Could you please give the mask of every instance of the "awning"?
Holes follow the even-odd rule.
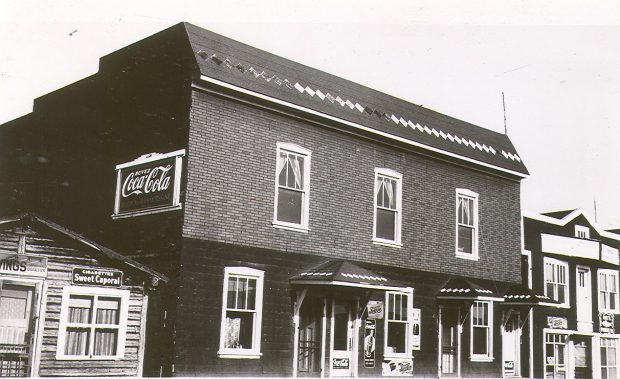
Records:
[[[521,285],[511,285],[504,294],[504,305],[509,305],[516,306],[514,305],[531,306],[554,306],[558,304],[556,301],[546,296],[537,294],[530,289]]]
[[[465,279],[456,278],[452,278],[440,289],[436,296],[437,300],[460,300],[467,301],[480,300],[503,301],[503,298],[493,290],[486,288]]]
[[[346,261],[338,260],[331,260],[313,268],[306,270],[290,279],[290,284],[303,285],[320,285],[339,286],[363,288],[379,290],[395,290],[400,291],[409,287],[403,284]]]

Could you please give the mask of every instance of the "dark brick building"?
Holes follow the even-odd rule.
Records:
[[[266,376],[374,376],[381,375],[491,377],[503,376],[506,358],[503,347],[504,292],[521,281],[520,180],[529,174],[507,135],[496,133],[279,57],[190,25],[184,22],[102,58],[99,73],[35,100],[33,113],[1,126],[2,175],[3,207],[11,211],[34,208],[166,274],[171,279],[155,316],[158,344],[147,342],[144,374]]]

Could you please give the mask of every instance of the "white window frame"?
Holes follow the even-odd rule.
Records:
[[[619,344],[620,340],[616,337],[607,337],[601,336],[599,343],[599,351],[604,349],[613,348],[615,349],[616,357],[615,356],[616,361],[616,365],[612,366],[608,364],[603,365],[602,358],[602,353],[600,357],[599,356],[600,362],[600,374],[599,372],[600,377],[603,377],[602,372],[611,368],[615,368],[617,374],[620,372],[620,348]],[[608,341],[614,344],[614,346],[607,345],[603,346],[603,340]],[[607,375],[608,379],[611,376]]]
[[[493,311],[493,301],[481,300],[475,300],[470,309],[470,361],[475,362],[490,362],[494,360],[493,347],[494,334],[493,321],[494,314]],[[474,354],[474,340],[473,336],[475,327],[483,327],[487,329],[487,354]],[[487,313],[488,325],[484,326],[475,326],[474,323],[474,315],[473,317],[474,307],[478,304],[487,304]]]
[[[309,209],[310,187],[310,183],[311,151],[295,144],[278,142],[277,144],[274,187],[274,209],[272,225],[277,228],[308,233],[309,229]],[[304,157],[304,172],[303,185],[300,192],[303,192],[301,210],[301,224],[282,221],[277,220],[278,210],[279,180],[278,161],[282,150],[297,155]]]
[[[413,290],[405,292],[401,291],[386,291],[385,300],[386,307],[385,311],[384,334],[384,344],[383,348],[384,354],[384,358],[412,358],[413,342],[412,334],[413,326]],[[406,353],[387,353],[388,349],[388,330],[390,322],[397,322],[406,324],[405,344],[406,348]],[[405,296],[407,299],[407,307],[406,311],[407,317],[407,321],[395,320],[389,320],[389,308],[390,304],[389,300],[390,294]]]
[[[454,191],[456,192],[455,201],[455,257],[472,260],[479,260],[478,242],[479,224],[478,218],[479,214],[478,210],[479,194],[468,189],[458,188]],[[462,252],[458,250],[459,236],[459,197],[464,197],[473,200],[473,211],[474,225],[472,226],[466,225],[473,228],[472,245],[472,253]]]
[[[543,374],[546,374],[547,366],[554,366],[554,374],[561,371],[567,375],[568,367],[568,342],[569,334],[556,331],[544,331],[544,337],[542,346],[543,348],[542,352],[543,366]],[[559,364],[556,359],[557,348],[555,347],[559,345],[564,345],[563,363]],[[546,354],[548,344],[554,345],[554,361],[551,363],[547,362],[548,358]],[[549,335],[554,335],[553,341],[547,341]],[[559,370],[558,366],[562,366],[562,370]],[[563,341],[556,341],[556,336],[558,340],[565,340]]]
[[[618,270],[606,269],[597,269],[597,275],[598,299],[597,297],[599,311],[607,313],[620,314],[619,295],[620,288],[619,287],[619,274]],[[607,285],[607,289],[603,290],[601,276],[605,275],[605,280],[608,280],[609,275],[614,277],[616,292],[614,293],[609,290]],[[611,309],[600,301],[602,292],[608,293],[608,296],[615,296],[615,309]]]
[[[222,306],[218,357],[223,358],[258,359],[262,355],[261,350],[261,341],[262,335],[261,333],[262,323],[264,271],[246,267],[225,267],[223,283]],[[252,342],[253,345],[251,349],[228,348],[224,347],[225,342],[226,318],[228,290],[228,281],[231,276],[252,279],[256,280],[255,316],[254,320]]]
[[[384,168],[375,168],[374,172],[373,199],[373,235],[372,242],[375,244],[392,247],[402,247],[401,238],[402,212],[402,174],[390,169]],[[392,211],[396,211],[395,226],[395,239],[392,240],[376,237],[377,226],[377,210],[378,206],[377,201],[377,194],[378,188],[377,181],[379,176],[390,178],[396,181],[397,192],[396,197],[396,209]]]
[[[551,264],[555,266],[554,269],[557,273],[557,266],[561,266],[564,267],[565,277],[565,303],[559,303],[558,301],[560,307],[569,308],[570,306],[570,277],[568,263],[563,261],[558,260],[554,258],[545,257],[543,267],[543,277],[544,293],[547,297],[551,298],[556,301],[558,300],[548,294],[547,287],[547,264]],[[559,282],[552,282],[557,288]],[[557,294],[559,292],[553,291]]]
[[[589,239],[590,237],[590,228],[587,227],[582,225],[575,225],[575,236],[576,238]]]
[[[61,360],[116,360],[124,358],[126,340],[130,291],[126,290],[98,287],[64,286],[63,291],[59,323],[57,347],[56,352],[56,359]],[[71,295],[101,297],[111,297],[120,299],[119,319],[116,355],[112,356],[92,356],[95,331],[98,325],[94,323],[96,300],[93,298],[93,321],[86,327],[91,329],[89,348],[90,356],[65,355],[66,329],[74,324],[68,323],[69,309],[69,301]]]

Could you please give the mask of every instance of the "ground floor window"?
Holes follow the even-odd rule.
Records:
[[[410,354],[409,346],[411,337],[410,334],[410,329],[411,318],[409,314],[411,307],[409,296],[407,293],[391,292],[387,292],[387,314],[386,327],[385,354],[389,356],[397,354],[404,355]]]
[[[605,338],[601,338],[600,343],[601,367],[601,378],[605,379],[618,378],[618,368],[617,357],[618,341],[617,339]]]
[[[550,333],[546,334],[545,351],[545,378],[562,379],[566,377],[566,350],[567,335],[563,334]]]
[[[103,288],[79,287],[65,287],[63,291],[57,352],[57,359],[102,359],[119,358],[124,356],[125,337],[128,313],[129,291]]]
[[[488,301],[475,301],[471,309],[471,361],[482,360],[489,360],[493,358],[493,322],[492,302]]]

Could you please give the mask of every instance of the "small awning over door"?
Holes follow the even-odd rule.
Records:
[[[480,300],[503,301],[503,297],[498,294],[494,291],[462,278],[452,278],[439,290],[436,296],[437,300],[456,300],[469,301]]]
[[[330,260],[310,269],[304,271],[290,279],[290,283],[296,285],[322,285],[351,287],[362,288],[377,290],[392,290],[401,291],[409,286],[407,286],[349,262],[341,260]]]
[[[532,290],[522,285],[511,285],[507,290],[503,296],[504,300],[503,304],[509,306],[553,306],[558,304],[554,300],[546,296],[537,294]]]

